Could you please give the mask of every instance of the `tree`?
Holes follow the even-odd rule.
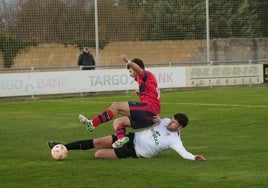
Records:
[[[227,0],[223,1],[211,0],[210,3],[210,21],[211,37],[214,38],[238,37],[260,37],[265,36],[263,31],[265,31],[261,24],[262,20],[260,18],[263,13],[267,14],[267,10],[257,11],[263,8],[261,8],[251,1],[246,0],[242,1],[237,1]]]
[[[34,40],[29,40],[23,41],[19,40],[14,36],[10,34],[2,33],[0,33],[0,49],[2,52],[3,53],[4,65],[5,68],[9,68],[12,66],[14,57],[15,57],[20,50],[23,49],[28,46],[36,46],[38,43]]]
[[[84,6],[85,1],[78,1],[74,4],[65,3],[64,1],[56,0],[38,1],[40,0],[30,0],[32,1],[27,1],[21,4],[21,8],[17,15],[17,29],[15,34],[21,38],[37,38],[41,42],[66,42],[66,41],[82,37],[89,38],[94,38],[94,20],[93,18],[94,14],[93,9],[89,9]]]

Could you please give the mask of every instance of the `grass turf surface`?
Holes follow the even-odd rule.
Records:
[[[19,101],[0,101],[1,110],[0,119],[0,137],[1,141],[0,154],[0,187],[111,187],[225,187],[268,187],[268,167],[267,163],[268,155],[267,118],[268,106],[268,87],[237,87],[235,88],[217,88],[185,91],[167,92],[162,92],[162,110],[161,117],[170,117],[177,112],[185,112],[190,118],[189,126],[182,130],[181,136],[187,150],[195,154],[202,154],[207,158],[206,162],[185,160],[172,150],[166,151],[151,159],[141,159],[103,160],[94,159],[94,150],[82,151],[70,151],[66,161],[54,161],[50,156],[50,151],[45,143],[49,140],[58,141],[64,143],[84,139],[99,137],[113,133],[111,122],[101,125],[90,134],[78,121],[78,114],[81,113],[89,116],[93,116],[101,112],[113,102],[121,101],[138,100],[131,94],[125,94],[113,96],[101,96],[93,97]]]

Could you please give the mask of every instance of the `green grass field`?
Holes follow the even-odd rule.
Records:
[[[102,125],[89,134],[78,121],[78,114],[81,113],[92,116],[101,112],[113,102],[135,100],[132,94],[124,94],[113,96],[99,96],[79,98],[71,98],[13,101],[0,101],[0,107],[1,111],[0,116],[0,187],[7,188],[20,187],[71,187],[161,187],[204,187],[208,188],[231,187],[258,187],[263,188],[268,186],[268,129],[267,125],[268,119],[268,87],[254,87],[218,88],[182,91],[162,92],[162,117],[170,117],[177,112],[184,112],[190,117],[189,125],[182,131],[181,136],[187,150],[194,154],[199,153],[206,157],[208,161],[191,161],[183,159],[172,150],[166,151],[151,159],[138,159],[104,160],[94,159],[94,150],[82,151],[70,151],[66,161],[55,161],[50,156],[50,151],[45,143],[49,140],[58,141],[64,143],[77,140],[98,137],[113,133],[111,122]]]

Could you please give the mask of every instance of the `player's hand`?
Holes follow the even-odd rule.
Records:
[[[126,55],[120,55],[120,60],[126,63],[127,63],[129,59],[128,59]]]
[[[206,159],[204,156],[200,155],[195,155],[195,160],[203,161],[207,160]]]
[[[140,95],[139,90],[135,90],[135,94],[139,96]]]
[[[160,123],[161,118],[158,116],[154,116],[153,121],[155,123]]]

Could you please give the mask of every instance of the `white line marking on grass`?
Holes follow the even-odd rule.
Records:
[[[184,105],[201,106],[211,106],[228,107],[241,107],[258,108],[268,108],[268,106],[266,105],[252,105],[234,104],[225,104],[207,103],[173,103],[161,102],[161,104],[165,104],[172,105],[176,104],[180,105]],[[67,101],[61,101],[53,100],[49,102],[55,102],[60,103],[58,102],[69,103],[77,103],[79,102],[87,104],[107,104],[111,105],[111,104],[119,101],[95,101],[85,100]]]
[[[262,105],[248,105],[232,104],[220,104],[204,103],[163,103],[162,101],[162,104],[179,104],[186,105],[201,106],[212,106],[227,107],[242,107],[257,108],[268,108],[268,106]]]

